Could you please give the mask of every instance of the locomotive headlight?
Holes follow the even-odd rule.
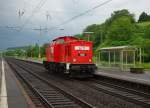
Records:
[[[73,62],[76,62],[76,59],[73,59]]]
[[[92,62],[91,58],[90,60],[89,58],[89,62]]]

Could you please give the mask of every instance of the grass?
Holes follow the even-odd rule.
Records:
[[[36,57],[32,58],[34,60],[42,61],[46,59],[45,57],[40,58]]]
[[[145,22],[137,23],[138,26],[140,26],[144,27],[150,25],[150,21]]]
[[[119,67],[120,66],[120,64],[119,66],[120,62],[116,62],[116,65],[115,63],[114,65],[112,61],[110,66],[108,62],[109,61],[102,61],[99,63],[94,61],[94,62],[99,64],[97,65],[101,67],[102,66],[104,66],[109,67],[107,66],[114,67],[114,66]],[[140,64],[139,62],[136,62],[135,67],[139,67],[143,68],[147,70],[150,70],[150,63],[144,63]],[[132,64],[127,64],[127,66],[128,68],[133,67],[135,66]],[[125,64],[124,65],[125,67]]]
[[[142,63],[142,67],[146,69],[150,69],[150,63]]]
[[[29,57],[14,57],[17,58],[25,60],[30,59],[31,60],[42,61],[46,59],[45,57],[40,58],[36,57],[31,57],[33,58]]]

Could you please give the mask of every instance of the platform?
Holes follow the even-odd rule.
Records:
[[[19,82],[12,71],[7,63],[4,59],[0,58],[0,108],[30,108],[30,104],[29,106],[27,99],[25,97],[25,92],[21,86]]]
[[[113,70],[109,69],[99,69],[94,73],[97,75],[105,76],[113,78],[120,79],[132,82],[134,82],[142,84],[150,85],[150,72],[147,71],[147,72],[140,74],[132,73],[125,71],[114,70],[112,69]]]

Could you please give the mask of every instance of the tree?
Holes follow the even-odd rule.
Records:
[[[112,13],[110,18],[106,20],[105,24],[109,27],[110,24],[115,20],[121,17],[128,17],[130,19],[131,23],[135,23],[135,21],[134,14],[132,14],[126,9],[121,9],[123,10],[115,11]]]
[[[39,44],[38,46],[37,42],[33,48],[33,55],[34,57],[38,57],[39,55]]]
[[[107,34],[108,39],[116,41],[125,41],[130,40],[132,33],[132,29],[133,27],[132,22],[130,18],[126,16],[127,17],[124,16],[119,18],[115,20],[114,20],[110,26],[110,28],[108,32],[108,36]]]
[[[26,49],[27,57],[32,57],[33,55],[33,46],[28,46],[27,51]]]
[[[150,21],[150,15],[146,14],[148,13],[142,12],[140,16],[139,17],[138,23],[139,22]]]
[[[144,34],[144,38],[149,39],[150,39],[150,26],[147,26],[147,27]]]
[[[93,33],[90,38],[91,39],[89,40],[94,42],[94,48],[96,48],[100,43],[101,45],[105,38],[105,24],[93,24],[88,26],[84,29],[83,33],[84,32],[93,32]]]
[[[102,46],[112,46],[125,45],[129,44],[131,38],[133,34],[133,29],[135,29],[134,23],[135,24],[134,14],[131,14],[128,10],[124,9],[123,10],[115,11],[112,13],[110,18],[106,20],[105,25],[105,31],[107,31],[106,34],[106,43],[105,41],[103,45],[102,43]]]
[[[45,57],[46,54],[45,53],[46,47],[50,44],[46,43],[42,45],[41,50],[41,57]]]
[[[98,47],[101,44],[106,40],[109,39],[111,40],[111,38],[114,42],[111,41],[108,43],[112,45],[116,45],[114,44],[118,45],[122,45],[127,44],[129,43],[126,41],[130,40],[132,33],[133,26],[135,22],[134,15],[135,14],[131,14],[128,10],[124,9],[123,10],[115,11],[112,13],[110,18],[105,21],[105,23],[99,24],[93,24],[86,27],[83,32],[93,32],[93,34],[90,38],[90,40],[94,42],[94,48]],[[121,41],[119,42],[115,42],[116,41]],[[85,37],[82,39],[86,39]],[[83,36],[84,35],[80,36],[83,37]],[[111,42],[113,43],[111,44],[110,42]],[[107,36],[107,39],[106,38]],[[125,41],[127,42],[124,42]]]

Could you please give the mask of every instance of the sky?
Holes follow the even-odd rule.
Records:
[[[22,46],[33,45],[37,43],[41,45],[44,43],[48,43],[49,42],[55,38],[60,36],[64,36],[73,35],[81,33],[86,27],[87,26],[91,24],[99,24],[103,23],[106,19],[110,17],[112,12],[115,11],[123,9],[128,9],[131,13],[135,14],[135,19],[137,20],[139,16],[143,11],[149,14],[150,14],[150,0],[112,0],[106,4],[98,8],[94,9],[86,14],[75,19],[69,22],[65,22],[68,20],[75,16],[76,16],[90,9],[107,1],[109,0],[0,0],[0,49],[6,49],[9,47],[17,47]],[[41,27],[41,31],[40,33],[40,29]]]

